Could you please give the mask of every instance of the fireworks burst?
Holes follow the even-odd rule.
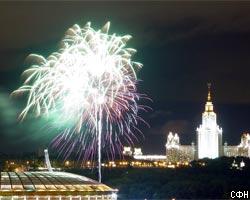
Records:
[[[66,120],[71,122],[71,126],[67,128],[53,140],[53,145],[58,148],[60,152],[64,152],[64,156],[68,156],[74,151],[86,158],[93,157],[94,152],[98,151],[99,171],[99,181],[101,181],[101,148],[106,145],[111,149],[112,155],[122,144],[121,137],[131,144],[138,120],[138,111],[144,107],[137,104],[138,100],[143,96],[137,93],[136,88],[137,80],[136,71],[142,67],[142,64],[132,61],[131,57],[137,50],[125,46],[131,35],[120,36],[108,33],[110,24],[109,22],[101,30],[95,31],[88,22],[82,29],[79,25],[75,25],[67,31],[62,43],[62,48],[57,52],[52,53],[48,58],[33,54],[28,57],[36,60],[36,64],[27,69],[23,74],[25,78],[24,84],[20,88],[13,92],[13,94],[28,93],[27,105],[20,114],[21,119],[25,118],[29,112],[33,112],[36,116],[56,114],[60,117],[56,120]]]

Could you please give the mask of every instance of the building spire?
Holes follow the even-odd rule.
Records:
[[[205,107],[205,112],[213,112],[213,106],[211,96],[211,83],[209,83],[207,84],[208,88],[208,92],[207,101]]]
[[[208,88],[208,92],[207,101],[210,102],[211,102],[211,83],[207,83]]]

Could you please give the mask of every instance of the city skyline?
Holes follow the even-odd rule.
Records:
[[[140,145],[140,143],[135,143],[135,146],[140,147],[142,147],[143,151],[144,152],[153,154],[156,153],[164,153],[164,151],[160,151],[156,152],[148,150],[147,151],[147,146],[143,143],[146,142],[147,142],[147,138],[145,138]],[[197,124],[195,129],[193,129],[194,134],[193,135],[190,143],[189,143],[181,138],[180,139],[182,144],[187,145],[193,143],[197,144],[196,132],[197,132],[196,128],[198,127],[198,124]],[[223,145],[225,142],[230,145],[235,145],[239,144],[240,140],[240,136],[244,133],[246,132],[246,131],[239,133],[239,136],[235,142],[233,143],[227,142],[231,140],[230,139],[229,137],[227,141],[226,139],[222,137]],[[171,127],[173,128],[168,131],[172,132],[176,132],[181,135],[182,132],[175,131],[179,129],[181,127]],[[38,148],[35,148],[33,151],[37,152],[39,148],[46,148],[48,146],[46,143],[42,145]],[[213,88],[211,92],[209,88],[209,93],[208,95],[214,96],[214,95]],[[169,132],[166,132],[165,138],[167,139]],[[165,150],[164,146],[165,146],[165,143],[164,144],[163,149]],[[204,103],[203,107],[204,109],[204,104],[206,108],[206,106]],[[219,117],[218,121],[220,121],[220,117]],[[201,119],[201,113],[200,114],[199,113]],[[216,107],[215,110],[217,110]],[[164,140],[164,141],[165,142],[166,140]],[[211,87],[210,85],[209,87]],[[217,114],[219,113],[215,113]],[[220,112],[219,114],[220,116]],[[199,120],[201,121],[203,120]],[[159,141],[158,139],[157,141]]]
[[[249,118],[250,108],[250,1],[200,1],[172,0],[164,1],[142,0],[128,1],[124,0],[110,1],[101,0],[73,1],[21,1],[0,1],[0,187],[0,200],[68,200],[166,199],[241,199],[250,197],[250,128]]]
[[[166,145],[166,155],[160,155],[144,154],[141,148],[135,147],[124,147],[123,154],[134,158],[138,160],[148,160],[163,161],[171,164],[189,163],[194,160],[205,159],[214,159],[225,156],[226,157],[237,157],[241,156],[250,158],[250,133],[242,133],[240,138],[241,142],[237,145],[231,145],[226,142],[222,143],[223,139],[223,128],[217,122],[217,114],[214,109],[211,87],[211,83],[207,83],[208,87],[207,98],[202,115],[202,123],[196,127],[196,139],[190,144],[184,144],[180,143],[180,138],[178,133],[170,131],[167,136]]]
[[[138,50],[136,58],[144,64],[144,69],[137,75],[143,80],[139,87],[139,91],[148,95],[153,101],[150,105],[153,110],[144,115],[151,128],[140,126],[145,138],[140,137],[138,145],[142,146],[145,152],[164,153],[164,142],[169,131],[178,132],[181,137],[181,143],[188,144],[195,140],[195,131],[193,131],[201,121],[200,115],[203,110],[203,105],[206,95],[206,83],[211,81],[213,88],[215,109],[219,116],[218,122],[223,128],[223,142],[227,141],[230,144],[238,144],[241,133],[249,131],[248,114],[250,110],[250,94],[247,89],[250,84],[248,79],[249,69],[248,53],[250,44],[250,31],[247,25],[249,12],[244,3],[231,2],[222,7],[215,2],[206,2],[202,4],[198,2],[192,2],[181,4],[170,2],[138,2],[134,4],[123,2],[119,4],[114,2],[96,4],[88,2],[76,2],[57,4],[48,2],[35,4],[31,2],[17,4],[7,3],[2,3],[0,24],[3,30],[1,34],[0,91],[0,107],[1,111],[0,120],[1,135],[0,152],[18,152],[14,149],[20,149],[24,151],[36,151],[35,146],[48,146],[51,137],[50,133],[44,133],[44,128],[41,123],[27,120],[22,126],[17,121],[17,115],[23,102],[14,102],[9,100],[9,93],[18,86],[21,81],[19,77],[22,71],[27,67],[24,63],[25,57],[32,52],[44,54],[48,54],[56,49],[63,33],[69,25],[76,23],[85,24],[87,20],[92,20],[97,26],[110,19],[114,31],[125,32],[130,32],[134,39],[131,45]],[[124,15],[124,5],[129,11],[129,15]],[[87,10],[97,11],[97,16]],[[52,15],[56,7],[58,14]],[[212,13],[216,12],[224,15]],[[8,19],[10,23],[5,23]],[[232,24],[227,22],[231,20]],[[43,13],[47,13],[46,17]]]

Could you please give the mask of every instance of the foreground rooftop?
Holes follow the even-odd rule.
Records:
[[[92,199],[93,196],[95,200],[96,199],[114,199],[117,190],[111,188],[104,184],[98,182],[86,177],[70,173],[64,172],[1,172],[0,193],[0,199],[6,197],[21,197],[30,199],[35,198],[39,200],[40,196],[49,197],[45,199],[50,199],[51,195],[53,199],[60,199],[63,197],[64,200],[69,195],[70,199],[77,197],[77,199]]]

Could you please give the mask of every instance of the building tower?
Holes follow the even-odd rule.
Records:
[[[179,144],[180,146],[179,141],[179,137],[177,133],[173,134],[172,132],[169,132],[167,139],[166,147],[167,151],[169,149],[176,148],[174,149],[179,149]]]
[[[205,105],[205,110],[202,115],[202,123],[197,129],[197,141],[198,159],[207,158],[211,158],[211,159],[219,157],[223,155],[222,140],[222,128],[221,128],[217,125],[216,114],[213,109],[213,104],[211,98],[211,85],[209,82],[208,87],[208,92],[207,101]]]

